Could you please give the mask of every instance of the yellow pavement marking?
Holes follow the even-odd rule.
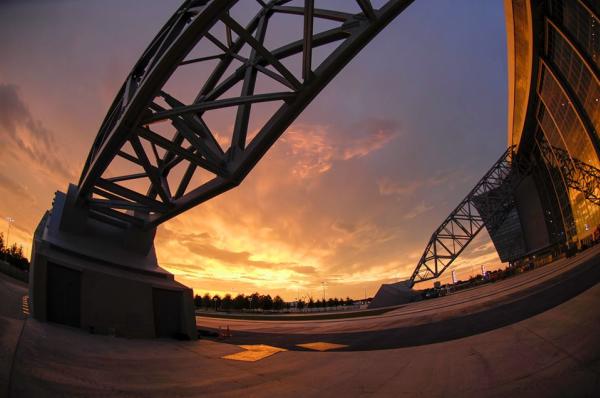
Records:
[[[265,345],[243,345],[239,346],[245,350],[234,354],[227,355],[222,357],[224,359],[235,360],[239,361],[254,362],[260,360],[280,352],[287,351],[286,349]]]
[[[297,346],[308,349],[312,350],[321,351],[326,351],[331,350],[348,347],[347,345],[323,342],[316,342],[312,343],[298,344]]]
[[[22,297],[22,312],[27,315],[29,315],[29,297],[30,296],[26,295]]]

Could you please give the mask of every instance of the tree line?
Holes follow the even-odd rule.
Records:
[[[231,294],[227,294],[222,297],[218,295],[211,296],[208,292],[202,296],[196,295],[194,299],[194,305],[198,308],[221,310],[236,310],[251,309],[274,310],[281,310],[285,308],[287,303],[278,295],[273,298],[269,294],[265,295],[254,293],[250,295],[239,294],[233,298]]]
[[[351,306],[354,304],[354,300],[347,296],[346,299],[339,298],[332,298],[320,300],[319,299],[315,301],[311,296],[307,301],[302,300],[302,299],[297,302],[297,306],[299,309],[308,308],[327,308],[343,306]]]
[[[9,246],[5,245],[4,236],[1,232],[0,235],[0,259],[3,260],[19,269],[27,271],[29,270],[29,261],[23,254],[23,246],[17,246],[16,242]]]
[[[278,295],[273,298],[270,294],[264,295],[256,292],[250,295],[239,294],[234,297],[230,294],[227,294],[222,297],[218,294],[213,296],[206,292],[203,296],[196,295],[194,299],[194,305],[198,308],[228,311],[233,310],[273,310],[280,311],[286,309],[288,310],[292,308],[292,303],[286,302]],[[354,300],[348,297],[345,299],[337,298],[321,299],[315,300],[312,297],[307,300],[301,299],[295,302],[294,307],[300,310],[307,308],[330,308],[344,306],[350,306],[354,304]]]

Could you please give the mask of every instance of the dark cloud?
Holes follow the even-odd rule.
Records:
[[[249,258],[251,254],[247,252],[238,252],[221,249],[209,244],[193,241],[185,241],[184,244],[187,248],[195,254],[205,257],[229,263],[236,264],[252,261]]]
[[[194,264],[188,264],[176,262],[160,262],[160,265],[163,265],[167,267],[171,267],[176,268],[183,271],[188,271],[192,272],[203,271],[204,267]]]
[[[18,87],[11,84],[0,83],[0,138],[10,144],[10,150],[20,153],[30,160],[45,168],[49,173],[57,175],[69,181],[74,179],[74,173],[66,167],[65,161],[57,156],[58,147],[53,134],[41,122],[35,119],[28,108],[19,95]]]
[[[359,229],[359,225],[348,222],[346,222],[337,220],[332,224],[332,228],[336,231],[339,231],[350,234],[355,232]]]
[[[250,259],[252,254],[246,251],[237,252],[219,248],[205,241],[205,238],[197,239],[191,239],[180,239],[181,243],[189,249],[193,253],[197,255],[231,264],[249,266],[253,267],[270,269],[284,267],[284,268],[296,266],[296,264],[290,263],[283,263],[263,261],[259,261]]]
[[[310,266],[296,266],[289,268],[293,271],[300,274],[307,274],[312,275],[310,274],[315,274],[317,271],[314,267]]]
[[[168,240],[170,239],[175,240],[187,240],[191,241],[198,240],[209,240],[213,237],[207,232],[193,233],[186,233],[182,232],[177,228],[182,228],[182,224],[177,221],[179,220],[170,220],[170,228],[163,225],[160,228],[160,238]]]
[[[448,170],[439,170],[430,177],[423,177],[413,176],[412,180],[401,182],[388,177],[382,177],[377,180],[377,184],[380,195],[385,196],[404,196],[411,195],[421,189],[426,189],[450,183],[453,181],[460,181],[465,180],[465,174],[463,170],[457,169],[452,169]]]

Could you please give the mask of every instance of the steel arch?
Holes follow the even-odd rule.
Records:
[[[433,233],[427,245],[408,282],[411,287],[416,283],[422,282],[438,278],[460,255],[484,227],[491,233],[499,228],[515,205],[514,200],[514,190],[530,172],[531,163],[524,159],[516,159],[515,147],[511,145],[476,184],[475,186]]]
[[[314,8],[314,0],[304,0],[303,6],[288,5],[292,0],[256,0],[260,10],[244,27],[229,13],[239,0],[186,0],[156,36],[128,76],[104,119],[86,162],[78,184],[78,201],[88,206],[91,216],[112,224],[151,228],[238,185],[287,128],[315,97],[365,45],[414,0],[389,0],[379,9],[374,8],[369,0],[355,0],[356,13]],[[170,94],[164,87],[174,72],[191,64],[216,60],[216,65],[192,102],[187,103]],[[265,42],[270,19],[277,14],[299,15],[303,18],[303,37],[274,49],[266,49]],[[236,107],[230,148],[224,149],[203,119],[205,111]],[[248,126],[253,104],[276,101],[280,106],[248,143]],[[105,176],[107,168],[119,159],[139,168],[139,172]],[[267,76],[285,89],[257,94],[255,85],[260,74]],[[313,48],[336,43],[336,47],[319,65],[314,65]],[[188,58],[190,52],[204,42],[219,50],[204,57]],[[204,170],[215,176],[196,187],[189,187],[196,170]],[[295,75],[283,62],[295,55],[301,55],[301,76]],[[169,138],[154,129],[158,122],[170,122],[176,131]],[[315,34],[313,26],[317,19],[337,23],[336,27]],[[175,184],[169,181],[171,170],[182,163],[186,165],[185,171]],[[148,185],[145,192],[127,187],[123,183],[142,180]],[[239,95],[228,96],[228,91],[238,83],[242,85]],[[243,55],[241,49],[248,45],[249,55]],[[215,32],[223,32],[221,39]]]

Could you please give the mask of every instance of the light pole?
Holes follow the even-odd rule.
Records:
[[[11,227],[15,220],[11,217],[10,216],[6,218],[7,224],[8,224],[7,229],[6,243],[7,249],[9,246],[9,236]]]
[[[323,301],[325,301],[325,289],[326,283],[327,282],[323,281],[320,283],[322,284],[323,294]]]

